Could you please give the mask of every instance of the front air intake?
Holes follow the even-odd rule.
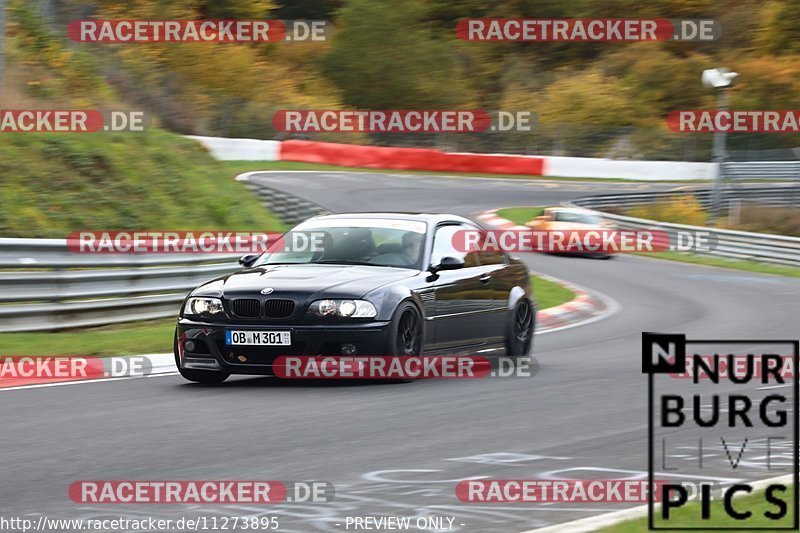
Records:
[[[295,305],[294,301],[283,299],[270,299],[265,301],[265,316],[269,318],[287,318],[293,313]]]
[[[257,299],[236,299],[231,301],[231,309],[234,316],[241,318],[259,318],[261,315],[261,302]]]

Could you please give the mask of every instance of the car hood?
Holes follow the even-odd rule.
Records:
[[[388,267],[379,267],[355,265],[268,265],[239,271],[212,281],[196,289],[193,294],[198,295],[230,297],[248,295],[259,295],[263,289],[272,289],[271,295],[276,297],[287,296],[298,298],[304,296],[344,297],[357,298],[380,286],[419,274],[417,270]]]

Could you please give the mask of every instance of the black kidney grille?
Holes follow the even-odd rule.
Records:
[[[261,302],[257,299],[236,299],[231,301],[231,310],[234,315],[241,318],[257,318],[261,316]]]
[[[265,301],[265,316],[269,318],[286,318],[292,315],[295,305],[294,301],[283,299],[269,299]]]

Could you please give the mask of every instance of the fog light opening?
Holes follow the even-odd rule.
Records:
[[[347,356],[353,356],[357,354],[357,349],[355,345],[347,343],[341,345],[341,349],[342,355]]]

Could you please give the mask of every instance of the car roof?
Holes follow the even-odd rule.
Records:
[[[461,216],[449,214],[435,213],[384,212],[356,212],[354,213],[340,213],[328,215],[321,215],[313,217],[308,220],[325,220],[348,219],[356,218],[363,219],[396,219],[412,221],[420,221],[432,226],[444,222],[464,222],[472,224],[476,224],[475,222]]]

